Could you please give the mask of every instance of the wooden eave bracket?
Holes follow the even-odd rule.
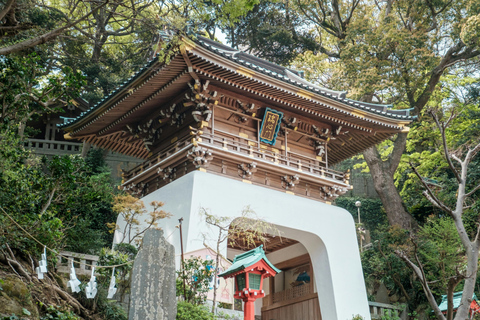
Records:
[[[188,72],[192,77],[194,80],[199,81],[200,81],[200,79],[193,69],[193,65],[188,55],[188,53],[185,45],[182,44],[180,48],[181,53],[186,64],[187,64]]]

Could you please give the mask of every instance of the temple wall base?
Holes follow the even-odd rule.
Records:
[[[350,214],[343,209],[317,201],[262,187],[199,171],[194,171],[153,192],[142,199],[146,205],[153,201],[165,201],[164,210],[170,212],[173,216],[160,222],[159,226],[163,229],[166,240],[175,245],[178,267],[180,251],[180,239],[177,227],[179,218],[183,218],[183,233],[184,251],[188,252],[203,248],[204,238],[210,247],[215,248],[215,240],[218,235],[217,230],[208,227],[200,213],[202,208],[217,216],[238,217],[247,205],[261,218],[275,225],[284,237],[300,242],[309,253],[313,268],[315,285],[322,319],[329,320],[349,320],[358,314],[369,320],[370,316],[357,241],[354,222]],[[119,242],[123,235],[117,230],[114,241]],[[221,250],[223,255],[227,257],[227,248],[225,242]],[[118,224],[123,231],[124,222],[119,219]],[[286,261],[292,257],[285,257]]]

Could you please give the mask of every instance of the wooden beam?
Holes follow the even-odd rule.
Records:
[[[300,266],[311,262],[309,254],[308,253],[279,263],[275,263],[275,267],[282,270]]]

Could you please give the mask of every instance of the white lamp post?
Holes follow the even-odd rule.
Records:
[[[355,205],[357,207],[358,217],[358,226],[360,241],[360,251],[363,252],[363,243],[362,236],[361,231],[362,233],[361,224],[360,212],[361,202],[356,200]]]

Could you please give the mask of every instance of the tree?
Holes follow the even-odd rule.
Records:
[[[216,216],[209,213],[206,209],[202,208],[201,213],[205,218],[205,222],[210,226],[216,228],[218,235],[214,240],[216,257],[214,267],[214,291],[212,311],[215,315],[217,286],[217,277],[220,264],[221,248],[222,244],[227,241],[229,245],[234,245],[246,250],[255,248],[259,245],[268,243],[268,235],[279,235],[279,231],[271,224],[259,218],[251,208],[247,206],[242,211],[240,216],[235,218]],[[205,232],[203,235],[205,247],[210,248],[207,244],[209,237]]]
[[[37,260],[46,245],[49,264],[53,261],[50,250],[58,252],[65,248],[80,248],[90,253],[92,249],[98,249],[107,244],[99,231],[102,227],[100,217],[110,222],[108,218],[115,219],[104,211],[113,190],[107,173],[94,174],[92,168],[79,156],[52,157],[52,159],[40,158],[25,150],[23,141],[18,139],[15,131],[0,131],[0,262],[4,271],[10,270],[27,283],[28,293],[34,299],[45,303],[44,308],[47,309],[47,304],[65,304],[84,318],[90,319],[90,312],[74,297],[60,286],[51,272],[55,269],[50,265],[48,273],[44,275],[42,287],[35,275],[34,265],[38,265]],[[78,239],[71,235],[82,235],[82,243],[76,243]],[[97,239],[90,239],[93,235]]]
[[[192,26],[197,26],[198,31],[205,31],[211,39],[215,39],[216,30],[228,27],[232,27],[234,23],[239,21],[246,13],[253,9],[254,6],[261,2],[258,0],[232,0],[228,1],[224,0],[215,0],[211,1],[199,0],[182,2],[178,7],[177,12],[180,12],[179,8],[183,9],[183,15],[186,19],[187,23]]]
[[[158,221],[161,219],[167,218],[171,216],[171,214],[159,209],[165,204],[163,202],[153,201],[149,204],[153,207],[153,211],[147,213],[144,202],[128,194],[126,195],[117,195],[114,199],[113,211],[122,217],[122,218],[125,223],[123,230],[120,230],[120,226],[115,223],[110,223],[108,224],[111,234],[117,230],[121,232],[122,238],[119,243],[125,242],[129,244],[140,244],[144,233],[149,229],[158,229]],[[149,215],[145,222],[144,226],[138,218]]]
[[[53,68],[36,53],[32,53],[23,56],[19,55],[11,56],[0,59],[0,92],[1,100],[0,127],[13,128],[18,128],[19,137],[23,139],[26,123],[33,117],[31,116],[58,111],[69,103],[71,99],[77,97],[83,82],[82,76],[68,67],[61,68],[60,70]]]
[[[254,6],[252,10],[232,25],[228,25],[222,28],[226,35],[227,41],[234,47],[250,53],[269,61],[283,65],[288,65],[298,54],[307,50],[314,51],[318,51],[318,46],[312,34],[306,30],[297,30],[296,26],[303,25],[299,13],[292,9],[287,1],[262,1]]]
[[[64,1],[53,3],[43,2],[37,3],[27,0],[7,0],[2,3],[0,11],[0,55],[7,55],[35,47],[55,39],[84,20],[90,19],[95,12],[106,5],[110,1],[104,1],[96,2],[94,6],[90,7],[88,1]]]
[[[320,48],[317,52],[306,53],[300,57],[301,61],[314,61],[311,71],[318,71],[320,75],[310,74],[312,81],[319,80],[333,89],[343,90],[348,89],[352,98],[370,102],[392,103],[401,108],[413,108],[413,113],[420,116],[422,111],[431,99],[440,82],[441,76],[468,61],[475,61],[480,54],[478,38],[478,22],[479,4],[473,1],[439,1],[435,2],[419,0],[405,1],[364,2],[353,0],[345,2],[331,1],[303,1],[295,0],[294,3],[306,22],[302,27],[314,26],[313,30]],[[387,156],[374,147],[370,148],[363,153],[374,180],[374,185],[384,204],[389,222],[410,229],[416,224],[405,207],[402,200],[396,189],[393,177],[398,166],[407,141],[407,133],[400,133],[393,139]]]
[[[81,71],[86,80],[85,90],[81,93],[83,98],[93,105],[111,92],[154,57],[158,38],[158,30],[163,28],[158,16],[163,14],[160,7],[153,1],[146,0],[144,1],[116,1],[110,2],[92,13],[93,19],[87,19],[79,23],[59,37],[55,49],[55,57],[61,65],[66,65]],[[91,2],[87,4],[91,10],[97,3]]]
[[[19,224],[31,235],[52,249],[60,249],[67,245],[75,246],[74,240],[67,239],[67,235],[77,232],[85,236],[93,233],[92,224],[81,223],[87,215],[92,218],[94,224],[97,217],[105,214],[103,210],[113,190],[107,174],[93,175],[82,157],[76,156],[55,156],[50,159],[37,157],[24,149],[23,144],[12,132],[1,132],[0,147],[0,206]],[[26,254],[43,252],[43,248],[30,237],[6,216],[2,214],[0,218],[0,241]],[[99,247],[105,245],[100,240]],[[84,250],[89,246],[83,245]]]
[[[185,301],[194,305],[200,305],[205,302],[211,280],[215,272],[213,268],[212,269],[213,260],[203,260],[198,257],[193,256],[183,262],[183,270],[177,270],[177,296],[180,296],[184,293]],[[185,287],[186,291],[184,291],[183,282],[187,283]]]
[[[472,161],[480,150],[480,143],[478,143],[478,136],[460,145],[450,139],[450,128],[462,112],[458,106],[446,109],[430,108],[429,113],[434,120],[440,133],[442,152],[456,185],[454,189],[450,190],[454,195],[446,193],[441,189],[439,190],[421,175],[412,162],[412,169],[425,189],[424,195],[433,205],[441,210],[450,218],[454,225],[457,233],[458,239],[462,246],[466,257],[466,265],[465,269],[457,267],[455,274],[449,277],[447,287],[448,307],[447,318],[442,314],[436,302],[425,272],[424,266],[418,257],[416,244],[414,242],[413,259],[409,255],[406,249],[396,249],[396,254],[405,261],[407,265],[411,268],[420,281],[426,296],[438,320],[453,319],[453,294],[457,285],[463,281],[463,294],[461,302],[454,319],[464,319],[468,317],[469,308],[472,298],[477,277],[479,252],[480,248],[480,227],[473,228],[467,224],[469,210],[474,210],[475,220],[478,221],[478,210],[479,200],[477,191],[480,190],[480,182],[469,175]]]

